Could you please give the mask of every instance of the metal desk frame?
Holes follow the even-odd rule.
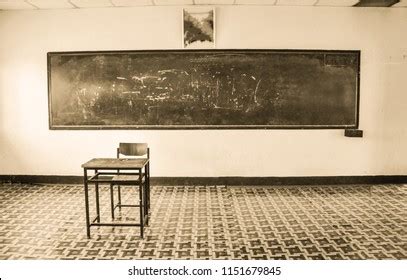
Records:
[[[84,185],[85,201],[86,221],[87,237],[90,238],[90,228],[93,226],[139,226],[141,239],[144,237],[144,227],[148,224],[150,204],[150,170],[149,159],[135,159],[99,158],[95,158],[81,165],[84,171]],[[139,207],[140,217],[140,223],[105,223],[100,221],[99,188],[99,184],[103,183],[109,184],[112,188],[112,185],[134,185],[139,187],[139,204],[131,205],[123,205],[119,204],[115,206],[111,205],[113,210],[117,207]],[[95,184],[96,216],[91,222],[89,211],[89,184]],[[115,180],[113,179],[115,175],[138,175],[138,179],[134,180]],[[88,170],[94,170],[94,175],[88,176]]]

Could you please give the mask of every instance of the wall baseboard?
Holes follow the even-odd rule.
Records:
[[[354,184],[402,184],[407,183],[407,175],[380,175],[376,176],[321,176],[299,177],[213,177],[151,177],[151,185],[208,185],[246,185],[250,186],[255,185],[315,185]],[[0,182],[6,183],[59,184],[83,184],[83,176],[69,176],[47,175],[0,175]]]

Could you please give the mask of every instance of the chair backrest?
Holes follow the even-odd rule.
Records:
[[[147,158],[149,158],[149,151],[148,144],[146,143],[119,143],[119,147],[117,149],[117,158],[119,158],[121,154],[127,156],[143,156],[147,155]]]

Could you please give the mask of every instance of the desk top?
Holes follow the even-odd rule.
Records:
[[[81,165],[82,168],[93,169],[139,169],[144,167],[149,161],[149,159],[141,158],[143,159],[137,158],[138,159],[132,158],[123,158],[119,159],[115,158],[95,158]]]

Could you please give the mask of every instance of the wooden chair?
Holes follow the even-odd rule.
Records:
[[[113,182],[110,185],[111,209],[112,220],[115,218],[115,209],[117,208],[121,209],[123,207],[140,207],[140,223],[143,224],[144,217],[144,213],[148,213],[150,206],[150,196],[149,183],[146,174],[142,173],[141,177],[143,181],[139,186],[139,205],[128,205],[122,204],[121,197],[121,185],[134,185],[134,182],[139,182],[140,174],[138,173],[127,174],[123,171],[117,169],[117,174],[112,179]],[[122,158],[121,156],[129,157],[134,158],[150,158],[150,151],[148,147],[147,143],[119,143],[119,147],[117,149],[117,158]],[[114,186],[117,185],[118,187],[117,194],[118,202],[115,206],[114,195]],[[146,219],[146,225],[148,225],[148,216]],[[144,187],[140,187],[141,184]]]

